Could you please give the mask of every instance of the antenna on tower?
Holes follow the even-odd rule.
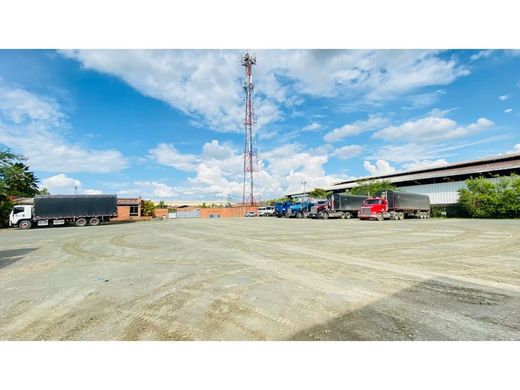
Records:
[[[241,65],[245,67],[245,77],[243,86],[245,94],[245,108],[244,131],[244,155],[243,186],[243,204],[246,205],[254,206],[255,202],[254,193],[254,172],[258,170],[257,155],[255,140],[254,127],[256,122],[254,114],[253,96],[254,88],[252,73],[252,68],[256,63],[256,56],[246,50],[241,59]],[[248,180],[249,182],[248,195],[246,189]]]

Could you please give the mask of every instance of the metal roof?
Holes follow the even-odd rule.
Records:
[[[450,164],[424,169],[403,172],[399,172],[385,175],[367,177],[346,181],[340,182],[326,188],[327,190],[342,189],[347,189],[357,186],[359,181],[368,180],[385,180],[394,183],[413,181],[417,181],[427,179],[476,174],[481,174],[489,172],[497,172],[503,170],[520,169],[520,153],[514,153],[488,158],[457,163]]]

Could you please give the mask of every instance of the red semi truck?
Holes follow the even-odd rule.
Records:
[[[381,221],[385,219],[401,220],[407,217],[430,218],[430,201],[428,195],[412,193],[391,191],[380,191],[376,193],[374,197],[366,199],[360,209],[358,217],[365,220],[370,219],[375,219]]]

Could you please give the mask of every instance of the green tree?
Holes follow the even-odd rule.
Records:
[[[162,199],[156,207],[157,208],[166,208],[165,203]]]
[[[37,184],[38,180],[34,174],[25,163],[26,157],[12,153],[8,150],[0,150],[0,225],[6,223],[10,211],[13,205],[9,200],[9,196],[16,196],[31,197],[35,195],[39,192]]]
[[[466,180],[466,188],[459,189],[459,205],[467,212],[469,216],[476,218],[511,218],[520,217],[520,177],[513,175],[512,176],[502,177],[495,183],[483,177],[475,178]]]
[[[354,195],[361,195],[374,196],[376,192],[380,191],[391,190],[396,190],[397,188],[388,181],[358,181],[359,185],[351,189],[350,193]]]
[[[282,197],[282,198],[267,200],[266,203],[267,204],[271,206],[272,206],[276,203],[282,203],[280,202],[290,201],[291,199],[287,197]]]
[[[40,190],[39,188],[39,195],[51,195],[48,189],[44,187],[43,186]]]
[[[154,210],[155,210],[155,205],[152,201],[148,200],[142,200],[142,205],[141,203],[143,215],[146,216],[150,216],[152,215]]]

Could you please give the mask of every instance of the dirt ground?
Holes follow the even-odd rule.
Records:
[[[235,218],[231,219],[193,219],[145,222],[79,228],[69,227],[0,231],[0,340],[520,340],[520,221],[435,219],[374,222],[354,220],[293,220],[270,218]]]

